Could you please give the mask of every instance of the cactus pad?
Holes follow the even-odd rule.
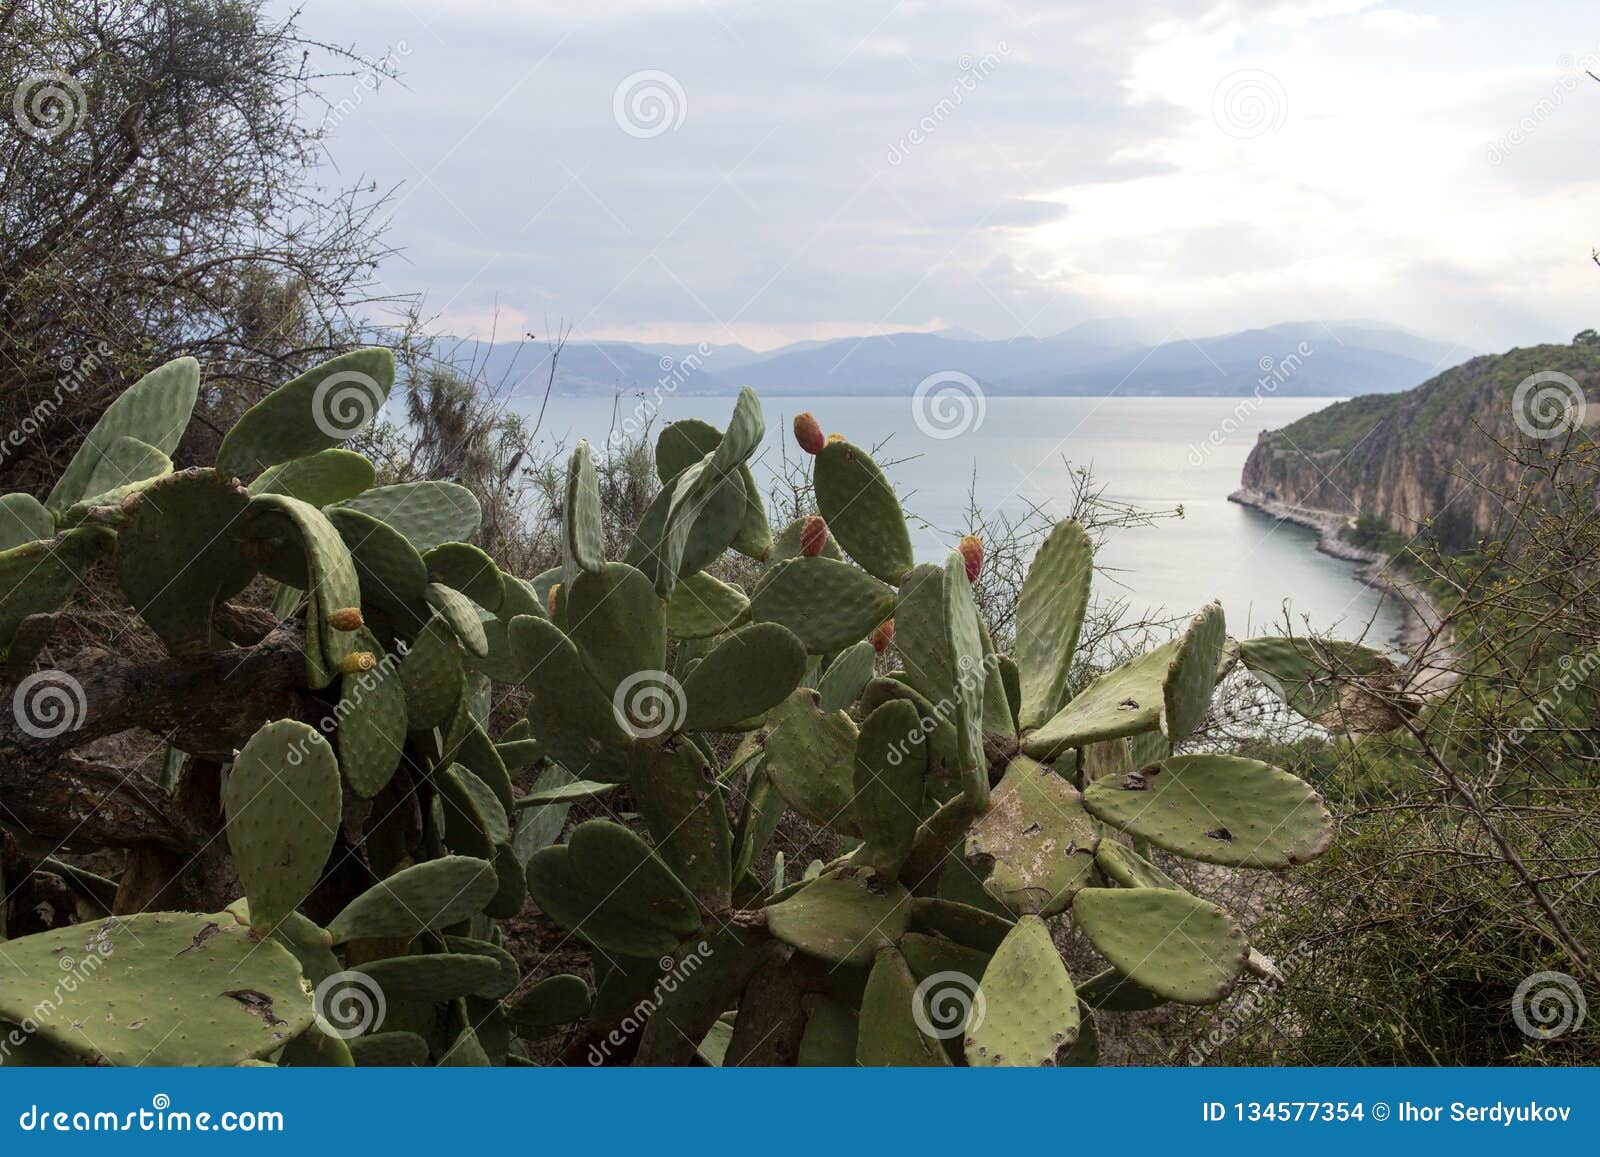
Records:
[[[911,926],[921,931],[936,933],[957,943],[990,954],[997,950],[1013,926],[1013,921],[979,908],[945,899],[919,897],[912,903]]]
[[[1110,880],[1125,887],[1137,887],[1181,889],[1169,876],[1136,852],[1113,839],[1102,839],[1096,853],[1096,864],[1104,875]]]
[[[120,395],[106,408],[56,483],[43,505],[58,514],[90,495],[89,484],[107,449],[120,437],[132,437],[169,456],[175,449],[186,429],[198,394],[200,375],[198,362],[192,357],[182,357],[154,369]]]
[[[533,694],[528,713],[535,734],[558,763],[588,778],[622,781],[627,777],[629,734],[618,720],[618,711],[590,675],[573,643],[553,623],[530,616],[517,616],[510,625],[509,636],[518,665],[528,673],[524,682]]]
[[[712,769],[694,745],[681,738],[639,739],[632,745],[630,783],[636,805],[654,840],[657,853],[707,910],[720,911],[728,906],[732,877],[732,839],[719,785]]]
[[[1037,730],[1022,737],[1022,750],[1031,757],[1050,762],[1069,748],[1157,729],[1164,705],[1164,681],[1179,644],[1175,641],[1155,649],[1096,679]]]
[[[339,721],[336,739],[341,766],[352,790],[362,798],[371,799],[387,784],[399,766],[407,732],[407,701],[399,666],[392,657],[386,657],[370,670],[342,677],[340,690]],[[376,646],[376,639],[364,631],[367,646]]]
[[[843,550],[864,570],[887,583],[898,584],[915,563],[906,521],[892,486],[867,451],[844,441],[831,441],[817,454],[812,479],[820,511]]]
[[[604,537],[598,477],[591,449],[587,440],[579,439],[569,460],[562,517],[562,555],[566,580],[570,583],[580,571],[599,572],[605,566],[604,551]]]
[[[828,654],[845,648],[869,635],[876,626],[895,614],[895,591],[859,569],[823,556],[790,559],[777,564],[763,576],[751,599],[751,617],[758,622],[777,622],[792,631],[812,654]]]
[[[1395,693],[1403,677],[1390,658],[1378,651],[1349,641],[1320,639],[1267,637],[1247,640],[1239,644],[1240,657],[1251,672],[1300,715],[1331,730],[1346,730],[1358,733],[1377,733],[1399,728],[1414,704]]]
[[[833,657],[818,684],[822,707],[825,711],[842,710],[857,702],[875,672],[876,652],[871,642],[865,640],[852,645]]]
[[[451,719],[461,698],[465,680],[461,653],[454,634],[441,616],[435,615],[429,619],[408,650],[398,669],[399,680],[404,693],[407,725],[411,730],[424,730],[443,725]]]
[[[981,1018],[975,1009],[963,1040],[965,1056],[971,1066],[1054,1066],[1079,1038],[1080,1005],[1069,974],[1043,920],[1034,915],[1023,915],[997,950],[982,975],[980,990],[984,999]]]
[[[583,1019],[588,1014],[593,1002],[593,992],[581,977],[569,974],[557,974],[540,980],[506,1008],[507,1017],[516,1028],[537,1034]]]
[[[431,581],[424,590],[424,600],[451,629],[467,652],[480,659],[489,657],[489,644],[480,616],[470,600],[455,588]]]
[[[221,478],[211,471],[192,470],[169,476],[143,491],[119,536],[116,566],[119,583],[136,609],[174,655],[204,654],[210,649],[212,609],[217,600],[235,593],[249,578],[235,535],[248,501],[243,489]],[[353,595],[343,605],[354,603]]]
[[[1073,919],[1108,962],[1137,986],[1180,1003],[1211,1004],[1227,996],[1248,954],[1243,933],[1221,908],[1183,892],[1162,889],[1086,888],[1079,892],[1073,904]]]
[[[1297,777],[1260,761],[1222,755],[1193,755],[1174,757],[1092,785],[1085,794],[1086,807],[1099,818],[1174,852],[1205,862],[1242,867],[1282,868],[1312,860],[1332,846],[1333,822],[1320,795]]]
[[[271,1055],[313,1023],[312,995],[293,956],[276,942],[260,940],[230,914],[157,913],[136,914],[76,925],[5,942],[4,951],[10,967],[0,971],[0,1021],[34,1023],[40,1008],[61,1000],[63,977],[79,977],[76,989],[62,1003],[61,1014],[37,1019],[38,1038],[77,1058],[121,1066],[230,1065]]]
[[[491,558],[476,546],[452,541],[435,547],[423,556],[430,580],[453,588],[490,612],[498,612],[506,595],[504,578]]]
[[[749,601],[741,590],[702,571],[680,579],[667,603],[667,626],[669,634],[678,639],[697,639],[713,637],[740,624],[748,617]]]
[[[373,487],[376,470],[365,456],[345,449],[331,448],[308,456],[288,461],[263,471],[248,487],[252,495],[271,493],[285,494],[320,508],[358,495]]]
[[[1000,784],[994,789],[990,808],[967,833],[966,854],[969,861],[992,861],[992,868],[984,886],[986,891],[1018,914],[1052,915],[1066,909],[1076,891],[1090,881],[1099,837],[1078,791],[1050,769],[1024,756],[1012,760]]]
[[[764,767],[774,786],[793,809],[806,819],[846,835],[858,834],[854,821],[854,761],[858,731],[848,715],[842,712],[826,713],[820,710],[818,692],[801,687],[770,713],[760,735],[766,755]]]
[[[425,552],[443,543],[471,540],[482,518],[479,502],[468,489],[455,483],[440,481],[419,481],[374,488],[340,504],[340,508],[357,510],[385,522],[406,537],[417,551]]]
[[[447,927],[481,911],[497,890],[497,882],[493,864],[478,858],[447,856],[408,867],[377,883],[345,907],[328,926],[335,944],[380,937],[409,938],[423,931]]]
[[[594,681],[605,696],[613,696],[619,687],[639,672],[660,671],[666,667],[667,641],[666,623],[660,600],[645,573],[623,563],[603,563],[597,571],[582,570],[566,588],[568,633]]]
[[[782,702],[798,687],[805,673],[807,660],[805,648],[791,632],[776,623],[755,623],[739,629],[718,642],[683,683],[688,710],[682,726],[687,730],[721,730],[762,714]]]
[[[105,449],[89,480],[85,501],[95,505],[102,501],[102,497],[171,473],[174,466],[169,457],[159,449],[135,438],[122,435],[113,440]]]
[[[0,496],[0,553],[30,542],[52,539],[55,535],[55,525],[49,511],[30,494],[19,492]]]
[[[1026,731],[1043,726],[1064,704],[1093,574],[1093,544],[1079,523],[1070,519],[1058,522],[1040,545],[1022,586],[1017,607],[1015,656],[1019,677],[1020,701],[1017,712],[1018,727]]]
[[[86,527],[66,532],[54,540],[30,542],[0,553],[0,649],[8,649],[23,621],[32,615],[55,612],[78,591],[90,566],[116,544],[117,536],[105,527]]]
[[[265,725],[256,732],[237,755],[222,793],[228,843],[249,903],[253,928],[267,931],[302,903],[319,879],[341,825],[342,799],[338,763],[332,748],[318,731],[300,722],[286,719]]]
[[[680,940],[698,930],[702,919],[693,896],[664,863],[639,838],[622,826],[598,819],[579,824],[567,845],[546,847],[534,853],[527,865],[528,893],[549,918],[568,931],[575,932],[603,950],[629,956],[648,957],[672,951]]]
[[[317,366],[280,387],[243,414],[223,440],[218,453],[218,469],[224,476],[249,477],[268,467],[307,456],[339,444],[373,421],[386,400],[394,380],[395,368],[392,354],[387,349],[367,348],[342,355]]]
[[[447,952],[394,957],[369,962],[359,967],[368,981],[377,986],[387,1000],[403,1000],[432,1004],[472,995],[496,993],[501,981],[501,962],[492,956]]]
[[[906,929],[910,914],[910,896],[901,886],[869,870],[856,868],[814,879],[789,898],[765,909],[768,929],[774,937],[807,954],[837,964],[867,964],[879,950],[893,944]]]
[[[890,1066],[897,1067],[946,1066],[950,1063],[938,1041],[921,1028],[916,1015],[921,998],[906,961],[893,947],[887,947],[876,953],[862,998],[857,1041],[856,1063],[863,1066]]]
[[[868,716],[859,732],[854,759],[854,816],[866,845],[855,854],[854,861],[877,869],[887,877],[897,877],[911,851],[922,810],[927,753],[917,712],[911,703],[901,700],[884,703]]]
[[[1213,694],[1227,636],[1224,614],[1219,603],[1213,601],[1193,619],[1172,660],[1164,685],[1164,703],[1162,729],[1171,743],[1179,743],[1204,721]]]

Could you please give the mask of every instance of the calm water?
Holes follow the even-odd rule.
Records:
[[[913,539],[920,559],[941,560],[964,529],[969,490],[986,509],[1021,515],[1033,505],[1057,515],[1068,510],[1072,471],[1086,467],[1110,500],[1157,512],[1182,506],[1183,516],[1114,532],[1100,555],[1096,591],[1126,597],[1134,610],[1189,612],[1214,597],[1221,599],[1234,635],[1269,632],[1285,615],[1343,637],[1357,637],[1372,623],[1368,641],[1386,642],[1403,623],[1397,607],[1354,578],[1354,565],[1319,554],[1312,532],[1227,502],[1257,435],[1325,406],[1332,399],[1142,398],[988,398],[981,425],[944,440],[918,429],[909,398],[770,398],[763,403],[769,434],[755,472],[764,485],[778,464],[777,438],[788,438],[792,415],[810,409],[827,429],[868,447],[888,439],[882,458],[907,458],[889,472],[913,520]],[[602,443],[613,424],[613,404],[605,400],[551,398],[543,432]],[[733,399],[668,396],[660,405],[657,424],[687,416],[725,425]],[[638,399],[622,398],[621,414],[630,414]]]

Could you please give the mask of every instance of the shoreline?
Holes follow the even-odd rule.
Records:
[[[1455,679],[1449,672],[1451,659],[1449,631],[1439,632],[1445,616],[1438,604],[1420,585],[1406,581],[1391,572],[1393,557],[1383,552],[1358,547],[1342,537],[1341,531],[1351,522],[1348,515],[1324,509],[1299,506],[1272,499],[1246,486],[1228,495],[1229,501],[1318,532],[1316,550],[1332,557],[1359,564],[1354,575],[1359,582],[1395,597],[1404,614],[1404,624],[1388,642],[1401,648],[1415,667],[1419,653],[1432,637],[1436,639],[1435,649],[1426,662],[1427,672],[1419,670],[1416,688],[1430,694],[1444,690]]]

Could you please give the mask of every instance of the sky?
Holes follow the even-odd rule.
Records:
[[[1599,321],[1600,82],[1600,12],[1579,3],[1182,2],[626,0],[308,0],[301,30],[393,63],[400,79],[342,78],[324,84],[333,177],[394,190],[390,239],[405,251],[382,269],[388,289],[419,294],[441,332],[504,339],[569,323],[576,338],[774,346],[805,339],[957,327],[989,338],[1046,337],[1089,319],[1130,318],[1191,337],[1301,319],[1373,319],[1484,351],[1562,339]]]

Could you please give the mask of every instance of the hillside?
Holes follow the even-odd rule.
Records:
[[[1585,424],[1591,428],[1600,418],[1600,345],[1542,345],[1471,359],[1406,392],[1361,396],[1324,408],[1279,430],[1262,433],[1246,463],[1236,501],[1317,525],[1332,516],[1377,515],[1394,529],[1411,534],[1428,518],[1442,543],[1463,545],[1496,529],[1501,515],[1494,494],[1518,483],[1522,469],[1499,444],[1522,438],[1512,407],[1517,388],[1532,375],[1552,371],[1569,376],[1582,387],[1587,399]]]

